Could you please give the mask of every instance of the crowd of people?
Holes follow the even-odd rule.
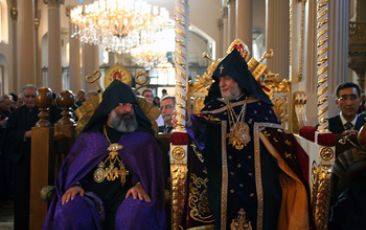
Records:
[[[218,65],[212,76],[213,82],[205,99],[205,105],[199,114],[192,115],[189,130],[190,141],[195,147],[194,152],[200,155],[207,184],[207,203],[214,220],[212,227],[216,229],[313,229],[308,184],[300,161],[302,152],[295,148],[296,142],[292,136],[284,132],[272,108],[273,104],[252,75],[244,58],[237,49],[233,49]],[[101,102],[76,140],[62,165],[55,182],[56,193],[50,204],[44,229],[167,229],[169,225],[164,195],[168,175],[163,160],[169,153],[162,151],[156,139],[152,123],[139,105],[136,94],[131,87],[116,79],[104,90]],[[15,213],[14,217],[15,229],[29,229],[29,198],[31,129],[37,121],[38,109],[35,104],[38,89],[32,85],[26,85],[18,97],[13,94],[0,96],[1,158],[2,181],[1,198],[13,196]],[[359,113],[362,102],[362,91],[357,84],[347,82],[339,85],[336,90],[336,103],[340,110],[340,114],[329,119],[329,130],[337,135],[337,157],[358,146],[349,146],[347,140],[357,142],[357,134],[366,121],[365,113]],[[163,90],[161,99],[155,96],[153,89],[145,88],[141,94],[148,102],[160,109],[160,116],[156,121],[159,125],[159,133],[168,134],[172,132],[174,124],[175,97]],[[77,109],[89,98],[99,94],[91,92],[87,94],[81,89],[75,96],[75,103],[72,109]],[[50,122],[55,123],[60,117],[60,110],[55,106],[50,109]],[[331,223],[338,223],[333,218],[338,214],[336,209]],[[335,230],[341,225],[333,224]],[[189,152],[194,151],[191,144]],[[363,221],[363,217],[356,220]]]

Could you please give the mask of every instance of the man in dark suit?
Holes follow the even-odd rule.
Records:
[[[31,130],[38,120],[38,115],[39,111],[36,106],[35,99],[38,94],[37,88],[33,85],[26,85],[22,90],[22,97],[24,101],[24,105],[18,108],[10,115],[6,125],[2,149],[5,155],[12,163],[12,167],[14,171],[14,230],[23,229],[28,229],[29,209],[30,174],[31,148]],[[50,120],[52,124],[61,116],[57,116],[56,108],[51,108],[50,115]]]
[[[329,119],[329,131],[333,133],[338,134],[338,142],[336,148],[336,152],[339,153],[344,151],[348,149],[345,137],[347,137],[350,139],[355,139],[358,131],[366,121],[366,114],[356,114],[361,104],[361,92],[360,87],[356,84],[352,82],[345,82],[338,85],[336,89],[336,97],[337,95],[336,103],[340,110],[339,114]]]
[[[29,192],[30,158],[30,145],[31,129],[37,121],[38,110],[35,104],[35,98],[37,95],[37,88],[32,85],[26,85],[22,91],[22,95],[25,104],[17,109],[13,113],[9,118],[6,127],[4,138],[4,152],[13,164],[14,172],[14,229],[28,229],[29,209]]]
[[[172,119],[173,114],[175,110],[175,97],[171,96],[166,96],[162,98],[160,104],[160,109],[162,117],[164,121],[164,125],[163,126],[159,126],[159,132],[164,133],[169,133],[171,132],[173,128]]]

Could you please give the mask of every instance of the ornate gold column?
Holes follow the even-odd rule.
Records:
[[[229,44],[235,39],[236,33],[236,8],[236,0],[227,0],[228,14],[228,38]]]
[[[61,28],[60,19],[60,6],[63,2],[63,0],[44,0],[45,4],[47,4],[48,10],[48,80],[48,86],[56,93],[60,93],[63,88],[61,74],[62,70],[61,65],[61,35],[60,26]]]
[[[329,38],[330,30],[329,4],[328,0],[317,0],[317,65],[318,87],[318,121],[319,125],[318,129],[320,133],[328,131],[328,91],[329,69],[329,61],[331,47],[330,46]],[[312,201],[314,220],[317,229],[327,229],[330,192],[330,179],[333,165],[335,158],[335,153],[330,147],[320,146],[319,153],[320,162],[319,165],[313,165],[312,174],[314,182],[313,181]]]
[[[71,90],[75,93],[77,93],[81,88],[82,90],[82,84],[81,83],[82,81],[80,73],[80,40],[72,37],[72,26],[71,21],[70,19],[69,26],[69,40],[70,44],[69,49],[69,64],[70,84],[70,90]]]
[[[268,60],[268,68],[275,73],[279,73],[283,78],[289,78],[289,19],[288,15],[289,9],[289,1],[266,0],[266,40],[266,49],[273,49],[274,53],[274,58]]]
[[[253,7],[252,0],[236,0],[236,34],[235,38],[239,38],[240,39],[247,45],[249,50],[252,52],[252,21]]]
[[[185,129],[186,119],[186,107],[188,80],[187,82],[188,75],[187,54],[189,17],[188,0],[176,0],[175,5],[175,32],[176,36],[175,59],[176,87],[176,113],[177,125],[172,134],[171,134],[170,157],[171,187],[171,229],[176,230],[183,229],[181,223],[184,221],[183,212],[186,194],[186,186],[185,185],[187,177],[187,158],[188,136]]]
[[[33,12],[33,1],[27,0],[23,0],[21,1],[17,1],[16,9],[18,10],[16,23],[17,23],[15,36],[16,34],[16,62],[14,62],[17,66],[16,77],[16,88],[19,92],[25,84],[36,84],[35,65],[35,45],[34,47],[35,40],[35,36]]]

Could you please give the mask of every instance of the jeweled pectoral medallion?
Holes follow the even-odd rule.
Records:
[[[236,148],[238,150],[242,150],[251,140],[251,139],[249,131],[249,127],[247,123],[243,122],[238,122],[236,123],[235,123],[232,129],[229,134],[229,144],[230,144]]]
[[[94,181],[98,183],[102,183],[104,181],[105,177],[105,172],[104,168],[97,168],[94,172],[93,178],[94,176]]]

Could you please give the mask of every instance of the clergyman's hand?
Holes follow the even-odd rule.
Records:
[[[62,205],[63,205],[69,202],[69,201],[74,199],[76,195],[84,196],[85,192],[83,188],[80,186],[75,186],[71,187],[66,191],[62,197]]]
[[[145,191],[140,183],[137,183],[137,184],[128,190],[125,197],[126,198],[130,196],[131,196],[135,199],[143,200],[143,201],[147,202],[151,202],[151,198],[149,196]]]

